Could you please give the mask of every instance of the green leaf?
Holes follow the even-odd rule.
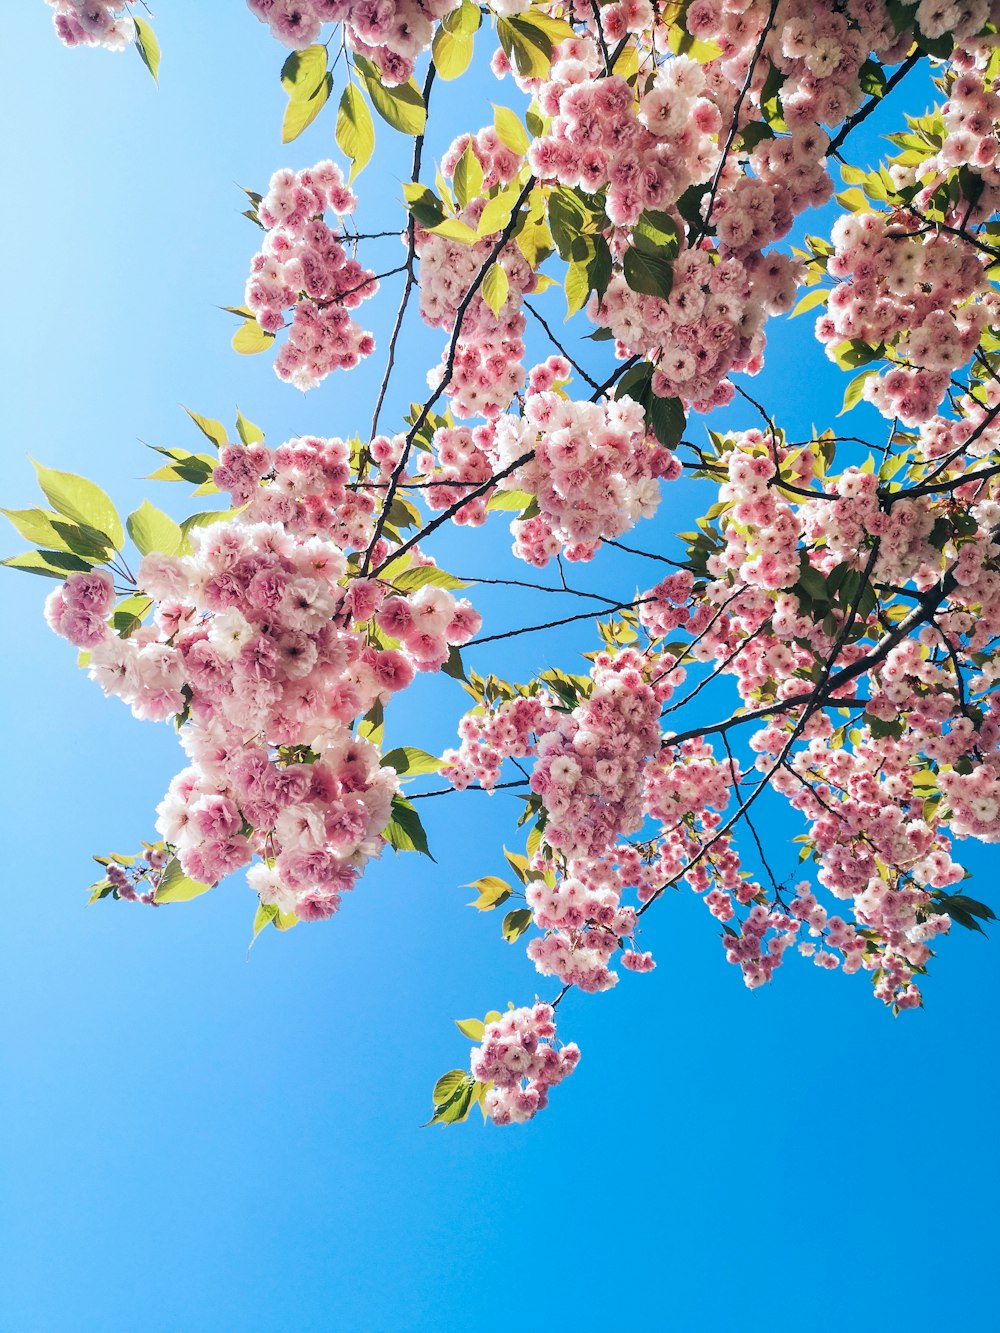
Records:
[[[92,562],[66,552],[39,550],[4,559],[0,563],[11,568],[63,581],[72,573],[89,571],[93,566]]]
[[[392,798],[392,819],[383,831],[382,835],[395,851],[417,851],[434,860],[429,851],[425,832],[415,808],[403,797],[397,795]]]
[[[519,75],[523,78],[544,78],[548,75],[551,61],[552,43],[549,37],[538,28],[517,17],[499,19],[497,23],[497,34],[505,53]]]
[[[260,903],[254,918],[252,941],[269,925],[276,922],[278,911],[276,904],[270,903]]]
[[[505,916],[502,925],[503,938],[509,943],[515,942],[528,928],[532,921],[532,914],[530,909],[525,908],[512,910]]]
[[[481,1042],[485,1032],[485,1025],[483,1020],[471,1018],[462,1020],[455,1020],[456,1025],[462,1034],[475,1042]]]
[[[482,168],[473,146],[471,138],[456,166],[453,178],[456,199],[463,209],[473,198],[478,198],[482,191],[484,177]]]
[[[445,218],[444,220],[428,228],[432,233],[466,245],[474,245],[479,239],[478,233],[467,224],[456,218]]]
[[[180,525],[181,530],[186,539],[192,528],[208,526],[220,522],[227,522],[233,519],[239,511],[235,509],[213,511],[204,511],[193,514],[183,520]]]
[[[333,86],[333,75],[327,74],[313,95],[307,100],[292,98],[286,106],[282,124],[281,139],[283,144],[288,144],[297,138],[316,118],[328,100]]]
[[[436,31],[432,45],[432,59],[438,73],[445,81],[452,81],[465,73],[471,63],[474,52],[474,38],[472,34],[461,32],[449,32],[443,22]],[[478,18],[479,14],[477,6],[469,6],[475,9]]]
[[[328,61],[327,48],[321,44],[314,44],[302,50],[291,52],[281,69],[281,84],[290,99],[309,102],[320,89],[327,75]]]
[[[475,907],[481,911],[490,911],[505,902],[512,894],[511,886],[497,876],[487,876],[471,883],[465,887],[472,887],[478,891],[479,897],[467,905]]]
[[[154,551],[169,555],[179,554],[185,543],[185,537],[179,525],[170,517],[144,500],[141,506],[128,517],[126,523],[129,534],[139,551],[144,555]]]
[[[869,377],[878,373],[879,368],[876,364],[868,367],[850,381],[844,393],[843,406],[837,416],[842,416],[851,410],[862,400],[864,385]]]
[[[465,1120],[476,1097],[478,1085],[469,1072],[462,1070],[452,1070],[438,1079],[433,1092],[434,1112],[427,1124],[448,1123],[457,1123]]]
[[[516,113],[508,108],[493,104],[494,114],[494,124],[498,137],[504,145],[519,156],[523,156],[530,146],[530,138]]]
[[[392,127],[402,133],[413,136],[423,134],[426,121],[426,108],[421,93],[412,79],[403,84],[393,87],[383,85],[377,68],[363,56],[355,55],[354,60],[376,111]]]
[[[34,463],[40,486],[53,508],[60,514],[78,524],[95,530],[107,539],[115,552],[124,545],[124,531],[116,510],[107,494],[93,482],[77,475],[53,470]]]
[[[241,441],[246,445],[259,442],[263,442],[265,437],[262,429],[245,418],[237,408],[236,428]]]
[[[191,900],[207,892],[212,886],[198,883],[185,876],[178,860],[173,858],[162,873],[153,897],[156,903],[182,902]]]
[[[249,355],[259,353],[268,349],[274,341],[275,335],[264,331],[259,325],[255,319],[249,319],[244,322],[233,336],[231,342],[232,347],[239,353]]]
[[[471,585],[433,565],[413,567],[396,576],[390,576],[395,589],[404,592],[413,592],[425,586],[433,586],[448,590],[464,589]]]
[[[812,309],[821,304],[825,304],[829,297],[830,289],[822,287],[816,287],[800,299],[790,314],[789,318],[794,318]]]
[[[205,417],[185,407],[185,411],[202,433],[214,444],[218,447],[224,446],[228,441],[228,433],[226,427],[219,421]]]
[[[141,625],[152,605],[151,599],[143,595],[136,595],[124,598],[117,603],[111,617],[111,625],[121,639],[128,639]]]
[[[413,747],[400,747],[390,751],[383,756],[382,765],[392,767],[398,775],[412,777],[436,773],[440,771],[442,760],[421,749]]]
[[[403,183],[402,191],[408,209],[418,224],[425,228],[431,228],[443,221],[446,215],[443,203],[429,187],[418,182]]]
[[[92,562],[105,562],[111,553],[110,541],[102,534],[91,528],[72,524],[54,513],[40,509],[14,510],[0,509],[9,520],[21,536],[38,546],[53,550],[70,552]]]
[[[664,446],[671,449],[675,448],[681,440],[686,423],[686,419],[682,402],[679,398],[664,399],[652,395],[648,410],[649,423],[658,441]]]
[[[352,161],[349,183],[358,176],[371,159],[374,150],[375,140],[374,124],[365,99],[353,82],[348,82],[339,104],[336,126],[336,141],[342,152]]]
[[[664,260],[675,258],[679,251],[681,232],[675,220],[668,214],[654,210],[645,210],[633,228],[632,237],[634,247],[642,253]]]
[[[623,271],[625,279],[630,289],[637,293],[655,296],[665,300],[670,296],[673,278],[672,263],[653,254],[648,254],[634,248],[626,251],[623,261]]]
[[[499,315],[500,310],[506,302],[509,290],[509,282],[506,272],[499,263],[494,262],[486,274],[481,287],[481,291],[483,298],[495,316]]]
[[[135,44],[140,58],[157,83],[161,54],[159,43],[151,26],[147,21],[137,16],[133,16],[133,21],[136,29]]]

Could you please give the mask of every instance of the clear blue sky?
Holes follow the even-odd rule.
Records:
[[[435,1076],[467,1059],[468,1045],[450,1021],[550,993],[517,947],[500,942],[498,920],[469,911],[463,882],[503,870],[499,843],[518,846],[510,800],[447,796],[423,807],[437,863],[387,854],[332,923],[264,936],[247,959],[253,896],[238,877],[193,905],[157,911],[85,900],[92,851],[128,850],[152,830],[152,810],[180,761],[174,737],[103,698],[40,619],[45,582],[5,572],[6,840],[0,1103],[0,1327],[3,1331],[358,1330],[362,1333],[528,1330],[843,1330],[883,1322],[923,1331],[996,1328],[990,1278],[997,1242],[995,1115],[997,943],[963,933],[943,943],[925,988],[927,1010],[893,1019],[870,995],[867,978],[826,974],[793,956],[770,988],[751,994],[722,957],[715,924],[690,892],[669,898],[647,920],[658,969],[600,997],[569,996],[560,1011],[560,1033],[583,1047],[580,1069],[529,1127],[422,1129]],[[375,369],[335,376],[308,398],[276,382],[266,358],[238,358],[227,346],[233,324],[215,307],[238,303],[257,233],[241,216],[237,184],[260,188],[278,165],[305,166],[333,152],[331,110],[290,149],[279,143],[281,50],[240,4],[192,6],[166,0],[156,24],[166,53],[158,93],[135,56],[61,49],[40,0],[6,15],[0,73],[5,109],[7,299],[2,323],[4,506],[36,502],[29,456],[95,477],[129,510],[145,496],[176,510],[185,498],[140,480],[155,462],[137,441],[197,446],[179,404],[231,421],[236,403],[276,441],[301,433],[352,434],[370,415]],[[752,387],[792,430],[829,424],[844,392],[802,321],[772,335],[769,369]],[[450,742],[465,698],[450,681],[431,682],[393,725],[391,740],[437,750]],[[437,548],[443,564],[470,574],[500,569],[509,543],[502,522],[489,540],[452,534]],[[409,147],[379,124],[386,165],[361,176],[363,200],[395,196]],[[550,603],[476,595],[494,629],[548,616]],[[440,335],[414,341],[393,407],[419,396]],[[533,639],[482,660],[527,677],[552,651]],[[451,90],[441,103],[448,132],[479,127],[489,115]],[[772,807],[763,834],[787,874],[795,825]],[[598,589],[629,590],[641,573],[610,562],[589,576]],[[997,860],[981,850],[967,857],[982,897],[993,894]],[[659,534],[688,525],[680,493],[668,493]],[[564,639],[563,664],[587,638]]]

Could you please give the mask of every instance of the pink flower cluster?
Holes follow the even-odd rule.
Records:
[[[107,692],[123,699],[141,719],[179,718],[182,744],[192,764],[175,778],[159,811],[158,830],[178,856],[185,875],[211,885],[258,855],[263,859],[247,876],[263,901],[306,920],[332,915],[370,857],[379,854],[397,786],[394,770],[380,767],[376,748],[351,732],[354,720],[411,683],[416,671],[436,670],[446,659],[452,643],[468,641],[480,622],[474,610],[431,584],[404,597],[369,579],[345,582],[346,558],[329,539],[297,535],[281,524],[238,520],[191,530],[192,555],[146,555],[139,568],[138,588],[154,602],[153,622],[120,639],[104,619],[114,603],[114,585],[104,572],[74,575],[48,598],[47,615],[51,627],[90,653],[90,674]]]
[[[269,25],[274,36],[285,45],[294,49],[304,49],[317,41],[322,27],[325,23],[343,23],[350,49],[373,60],[378,67],[385,83],[391,85],[403,83],[412,76],[416,58],[431,45],[434,23],[457,7],[454,0],[399,0],[394,4],[383,0],[247,0],[248,7],[259,20]]]
[[[486,1111],[497,1126],[526,1122],[547,1105],[549,1090],[575,1070],[580,1056],[579,1048],[572,1042],[558,1049],[552,1044],[556,1032],[553,1007],[545,1004],[537,1004],[531,1008],[510,1010],[497,1021],[487,1024],[482,1044],[471,1052],[471,1072],[478,1081],[492,1085],[486,1096]]]
[[[213,473],[214,483],[231,495],[234,506],[245,507],[244,522],[280,523],[301,537],[325,537],[341,548],[364,548],[372,535],[375,504],[370,491],[351,488],[351,450],[348,443],[338,438],[322,439],[310,436],[293,439],[273,450],[258,442],[246,448],[234,444],[224,446],[220,452],[220,464]]]
[[[621,227],[633,225],[645,209],[667,209],[691,184],[709,181],[720,157],[717,139],[721,124],[720,110],[706,94],[706,72],[696,61],[683,57],[672,58],[656,69],[651,87],[641,96],[637,115],[632,86],[621,76],[594,78],[604,62],[598,47],[590,41],[577,58],[564,60],[553,69],[553,79],[542,86],[537,97],[542,113],[551,118],[547,133],[534,139],[527,158],[537,179],[580,187],[593,195],[606,189],[605,209],[611,223]]]
[[[482,285],[465,308],[456,345],[452,376],[445,389],[456,416],[496,418],[509,404],[525,380],[523,364],[525,319],[521,307],[521,297],[534,291],[538,280],[514,240],[506,244],[495,261],[502,269],[508,284],[505,298],[496,315],[485,299]],[[426,324],[453,332],[460,308],[474,280],[481,272],[499,237],[499,231],[468,245],[416,227],[416,251],[420,260],[420,313]],[[459,220],[475,229],[486,201],[478,196],[459,215]],[[427,373],[431,388],[442,382],[444,363]]]
[[[285,168],[275,173],[257,211],[266,233],[262,248],[253,258],[246,288],[246,304],[263,330],[273,334],[285,327],[285,310],[294,310],[288,339],[275,360],[276,374],[302,390],[313,388],[334,369],[351,368],[374,351],[375,341],[348,314],[379,289],[374,274],[345,253],[342,234],[328,225],[322,217],[328,208],[340,215],[353,213],[357,198],[345,187],[341,171],[329,160],[297,173]]]
[[[125,49],[135,37],[135,26],[125,7],[136,0],[45,0],[55,11],[53,22],[59,40],[68,47],[85,45],[100,46],[117,51]]]
[[[838,344],[847,339],[859,339],[874,346],[892,345],[901,364],[882,376],[870,376],[863,393],[887,419],[897,417],[907,425],[918,425],[933,415],[948,388],[950,376],[970,358],[986,325],[1000,314],[1000,303],[989,285],[982,257],[970,246],[956,245],[952,237],[938,233],[929,234],[911,214],[868,214],[844,215],[835,223],[831,238],[836,251],[829,261],[828,273],[841,282],[830,294],[827,313],[816,321],[816,335],[832,357]]]
[[[674,481],[680,474],[680,465],[671,453],[647,434],[643,408],[629,398],[600,403],[569,400],[552,387],[571,372],[568,363],[555,356],[532,371],[530,392],[525,396],[522,415],[500,417],[486,446],[494,471],[505,469],[524,455],[533,455],[499,484],[501,489],[522,490],[536,496],[538,515],[511,523],[515,555],[540,568],[562,549],[570,560],[590,560],[602,541],[619,537],[641,518],[655,513],[660,497],[659,480]]]

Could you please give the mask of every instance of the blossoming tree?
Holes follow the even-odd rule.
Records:
[[[505,853],[510,875],[479,878],[475,907],[503,911],[502,936],[520,938],[551,1000],[458,1022],[473,1054],[434,1087],[434,1122],[463,1120],[476,1102],[498,1125],[530,1119],[580,1058],[576,1045],[555,1042],[555,1008],[570,987],[595,993],[654,966],[641,919],[681,883],[701,895],[748,987],[768,982],[790,949],[823,968],[868,973],[876,997],[897,1012],[918,1006],[934,938],[994,915],[965,891],[955,839],[1000,840],[1000,311],[1000,48],[998,0],[612,0],[494,0],[248,0],[248,10],[286,46],[284,142],[328,114],[342,160],[277,171],[246,212],[259,231],[233,344],[303,392],[381,352],[385,375],[362,437],[299,436],[273,445],[240,414],[234,429],[193,413],[202,452],[169,449],[156,476],[223,499],[179,523],[147,501],[123,523],[107,494],[81,476],[37,467],[48,508],[4,511],[33,549],[5,563],[58,581],[45,614],[96,683],[142,718],[175,726],[187,761],[157,809],[157,836],[140,854],[106,856],[91,897],[166,905],[195,898],[239,870],[258,899],[253,933],[331,918],[381,850],[428,851],[417,801],[445,790],[518,788],[524,850]],[[436,531],[510,521],[514,555],[534,570],[566,563],[594,561],[606,545],[628,551],[654,571],[638,595],[602,606],[591,653],[518,683],[468,669],[461,650],[488,641],[472,588],[434,560]],[[814,310],[816,338],[847,378],[843,413],[867,400],[886,422],[871,441],[830,428],[793,440],[747,386],[765,359],[767,321]],[[473,700],[444,756],[383,744],[384,712],[419,674],[442,670]],[[113,0],[48,0],[64,44],[135,47],[155,77],[161,56],[144,5]],[[500,100],[491,124],[462,126],[431,181],[424,154],[437,81],[485,77],[488,61]],[[922,69],[938,93],[932,111],[903,117],[877,170],[849,165],[853,131],[887,98],[899,103]],[[404,344],[410,309],[441,336],[440,358],[406,420],[382,420],[390,377],[414,372]],[[788,803],[807,877],[794,884],[773,874],[753,820],[766,792]],[[375,151],[375,128],[412,139],[412,171],[399,199],[366,202],[359,177]],[[691,478],[713,489],[696,529],[633,546],[664,492]],[[377,349],[361,310],[394,277],[400,290],[389,345]],[[705,429],[697,420],[737,396],[757,414],[754,430]],[[376,274],[366,248],[386,232],[403,240],[401,264]],[[841,212],[828,238],[806,235],[801,215],[835,197]],[[694,697],[724,677],[732,705],[714,717]],[[528,319],[548,346],[528,365]]]

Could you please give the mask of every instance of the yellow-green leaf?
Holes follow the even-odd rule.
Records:
[[[799,301],[791,312],[790,318],[794,318],[799,315],[806,312],[827,301],[831,290],[823,287],[818,287],[808,293]]]
[[[205,417],[185,407],[185,411],[203,434],[219,448],[228,442],[228,433],[225,426],[219,421]]]
[[[482,911],[492,910],[508,899],[512,894],[513,890],[504,880],[494,876],[486,876],[466,886],[477,890],[479,895],[477,899],[468,904]]]
[[[480,237],[491,235],[502,231],[509,222],[520,193],[516,187],[508,187],[485,203],[478,225],[478,232]]]
[[[432,46],[432,58],[438,74],[448,82],[463,75],[472,61],[474,50],[474,37],[470,34],[449,32],[442,24],[435,34]]]
[[[180,526],[170,517],[144,500],[139,508],[128,516],[126,523],[129,534],[139,551],[144,555],[154,551],[169,555],[176,555],[184,548],[185,538]]]
[[[463,208],[473,199],[478,197],[482,191],[484,178],[482,168],[474,149],[471,138],[456,166],[453,179],[456,197],[459,204]]]
[[[267,350],[274,341],[274,335],[262,330],[255,319],[249,319],[244,322],[233,336],[231,342],[233,349],[242,354],[255,354]]]
[[[512,151],[523,157],[530,145],[530,139],[521,121],[514,111],[506,107],[494,105],[494,125],[498,136],[502,143]]]
[[[184,875],[179,862],[175,857],[162,872],[158,886],[154,893],[154,901],[158,903],[181,902],[193,899],[207,892],[212,886],[198,883]]]
[[[463,222],[456,218],[446,218],[441,222],[426,229],[433,233],[466,245],[473,245],[480,239],[476,231]]]
[[[157,83],[161,54],[159,43],[149,22],[135,15],[133,19],[136,31],[135,44],[141,59]]]
[[[11,568],[63,581],[72,573],[89,571],[93,566],[91,562],[66,552],[42,550],[38,550],[5,559],[0,563]]]
[[[494,314],[497,317],[507,298],[509,289],[509,281],[505,271],[499,263],[494,262],[486,274],[481,287],[483,298]]]
[[[348,82],[339,104],[336,127],[336,141],[341,150],[351,161],[350,182],[357,177],[371,159],[375,142],[374,124],[363,95],[353,82]]]
[[[263,441],[265,437],[262,429],[245,418],[237,408],[236,428],[241,441],[246,445]]]
[[[326,46],[319,44],[315,44],[300,51],[293,51],[286,60],[281,70],[281,83],[289,98],[294,100],[309,101],[319,90],[327,74],[328,58]]]
[[[327,74],[313,95],[307,101],[296,97],[289,100],[283,117],[281,138],[283,145],[292,142],[313,122],[327,101],[333,86],[333,78],[331,74]]]
[[[388,124],[402,133],[413,136],[422,135],[426,122],[426,108],[421,93],[412,79],[398,86],[390,87],[383,84],[377,68],[365,57],[357,55],[354,63],[361,75],[368,93],[377,112]]]
[[[52,506],[57,512],[76,523],[93,529],[107,537],[114,551],[120,550],[124,543],[124,531],[116,510],[107,494],[93,482],[77,475],[53,470],[34,463],[40,486]]]
[[[485,1031],[485,1025],[483,1021],[478,1019],[470,1018],[471,1019],[455,1020],[456,1025],[461,1033],[472,1041],[481,1042]]]

